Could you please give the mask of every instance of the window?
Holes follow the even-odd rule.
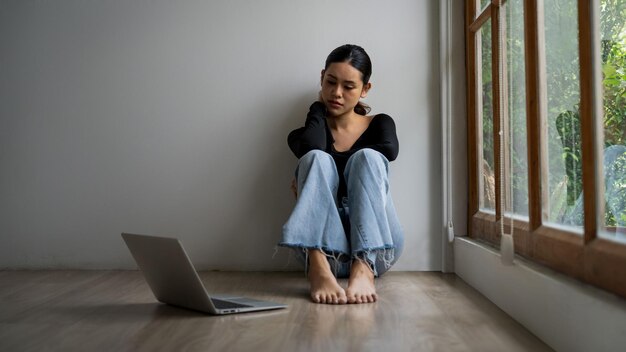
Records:
[[[467,33],[469,200],[470,236],[499,246],[501,221],[508,228],[512,223],[516,253],[578,279],[626,297],[626,0],[467,0],[466,5]]]
[[[489,18],[477,33],[477,38],[480,42],[479,46],[481,61],[480,79],[482,90],[479,99],[479,104],[482,108],[479,112],[479,121],[478,125],[481,129],[479,135],[479,139],[483,141],[477,144],[482,151],[480,154],[482,161],[480,162],[482,175],[479,179],[481,192],[479,199],[481,209],[488,212],[494,212],[496,202],[494,171],[495,167],[494,152],[494,143],[493,132],[494,128],[493,119],[493,100],[492,57],[491,24]]]
[[[601,226],[600,237],[607,239],[626,243],[626,80],[626,0],[606,0],[600,2],[599,41],[600,45],[598,54],[602,72],[602,86],[603,94],[602,99],[603,125],[601,131],[603,139],[602,149],[603,181],[605,186],[600,193],[600,204],[604,206],[603,219]]]

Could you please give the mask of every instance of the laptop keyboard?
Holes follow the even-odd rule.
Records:
[[[252,307],[244,304],[240,304],[228,301],[221,300],[212,298],[213,299],[211,299],[216,308],[221,309],[237,308],[241,308]]]

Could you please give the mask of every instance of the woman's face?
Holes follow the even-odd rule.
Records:
[[[363,85],[361,72],[345,61],[340,63],[332,63],[326,70],[322,70],[321,87],[321,96],[330,116],[340,116],[353,111],[360,99],[366,96],[371,84]]]

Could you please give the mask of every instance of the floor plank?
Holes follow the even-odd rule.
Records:
[[[390,272],[376,282],[380,301],[373,304],[334,306],[313,304],[308,298],[308,284],[301,273],[264,273],[202,272],[200,276],[210,292],[218,294],[237,294],[286,303],[290,306],[286,310],[219,316],[210,316],[157,303],[140,273],[135,271],[0,271],[0,350],[5,351],[113,351],[201,351],[375,351],[548,351],[552,350],[455,275],[427,272]]]

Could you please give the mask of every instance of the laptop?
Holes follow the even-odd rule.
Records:
[[[285,304],[240,297],[226,297],[209,295],[181,243],[178,239],[134,234],[122,233],[123,238],[157,300],[163,303],[206,313],[219,315],[286,308]]]

